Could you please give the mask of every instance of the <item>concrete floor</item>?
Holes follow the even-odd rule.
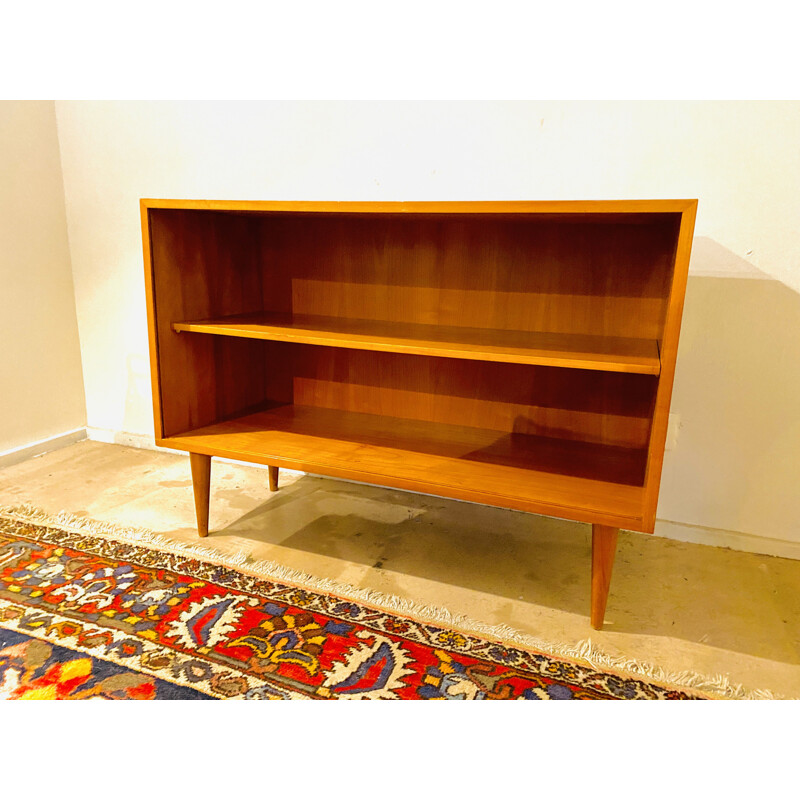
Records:
[[[270,495],[265,470],[216,461],[212,466],[211,535],[202,543],[225,554],[240,551],[318,576],[439,606],[490,625],[504,624],[543,640],[572,645],[588,638],[606,653],[656,664],[671,672],[694,671],[706,675],[722,674],[749,690],[766,689],[785,697],[800,698],[800,561],[751,554],[632,533],[621,532],[604,629],[596,633],[589,626],[590,525],[281,471],[281,490]],[[0,506],[27,502],[52,513],[64,511],[114,523],[148,528],[180,542],[197,542],[188,458],[178,455],[86,441],[0,470]]]

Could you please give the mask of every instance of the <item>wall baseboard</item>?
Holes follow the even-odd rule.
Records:
[[[134,447],[140,449],[152,450],[160,452],[178,454],[184,454],[180,451],[159,447],[155,443],[155,438],[151,435],[119,432],[113,430],[94,427],[87,427],[87,438],[91,441]]]
[[[188,453],[184,451],[156,446],[154,437],[150,435],[119,432],[108,429],[90,427],[86,429],[88,440],[138,448],[187,457]],[[267,470],[267,466],[256,463],[239,461],[232,459],[218,457],[216,461],[235,464],[252,468]],[[286,474],[306,474],[295,470],[282,469]]]
[[[654,535],[679,541],[725,548],[745,552],[800,560],[800,542],[778,539],[751,534],[688,524],[658,519],[656,523]]]
[[[8,467],[39,455],[56,450],[83,440],[87,438],[87,428],[79,428],[18,447],[0,453],[0,468]]]
[[[656,523],[655,535],[665,538],[685,542],[725,548],[746,552],[800,560],[800,542],[769,538],[756,535],[694,525],[659,519]],[[186,456],[185,452],[156,446],[154,437],[143,434],[123,433],[106,429],[88,427],[85,431],[89,440],[133,447]],[[218,460],[250,467],[267,469],[262,465],[222,458]],[[292,470],[285,470],[294,474],[305,474]]]

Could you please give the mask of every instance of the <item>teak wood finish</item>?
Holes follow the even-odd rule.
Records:
[[[591,587],[591,623],[594,628],[598,629],[602,628],[613,567],[619,529],[595,523],[592,527],[592,564]]]
[[[697,202],[693,200],[457,203],[309,203],[141,200],[156,440],[159,445],[191,452],[199,534],[207,534],[211,455],[268,464],[270,490],[276,490],[280,466],[593,523],[592,625],[602,626],[618,528],[653,532],[683,303]]]
[[[658,375],[660,370],[657,340],[636,339],[578,334],[511,331],[449,326],[442,326],[294,314],[261,313],[208,320],[177,322],[172,325],[173,330],[277,341],[283,341],[353,349],[446,357],[494,362],[553,366]]]

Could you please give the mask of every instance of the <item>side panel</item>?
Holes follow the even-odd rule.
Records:
[[[149,291],[152,339],[154,333],[157,370],[153,380],[158,393],[153,406],[161,412],[156,423],[156,432],[159,439],[189,430],[258,406],[264,401],[264,364],[258,342],[176,333],[170,327],[176,321],[262,310],[261,276],[255,256],[253,220],[242,216],[208,214],[198,217],[195,212],[150,210],[148,216],[152,284]]]
[[[161,410],[161,391],[158,364],[158,355],[156,327],[155,301],[153,283],[150,224],[149,223],[149,209],[145,200],[140,200],[140,208],[143,248],[143,255],[149,351],[155,437],[157,441],[164,439],[163,424]]]
[[[675,259],[675,263],[661,346],[661,370],[655,406],[645,485],[644,532],[650,532],[654,530],[666,438],[682,316],[697,207],[697,201],[693,201],[682,214]]]

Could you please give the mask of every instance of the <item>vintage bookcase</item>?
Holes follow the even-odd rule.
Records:
[[[696,207],[696,200],[532,202],[250,202],[142,199],[141,210],[156,440],[159,445],[190,452],[199,535],[208,535],[211,456],[268,464],[270,488],[274,490],[282,467],[592,523],[593,531],[591,622],[602,626],[618,529],[653,532]]]

